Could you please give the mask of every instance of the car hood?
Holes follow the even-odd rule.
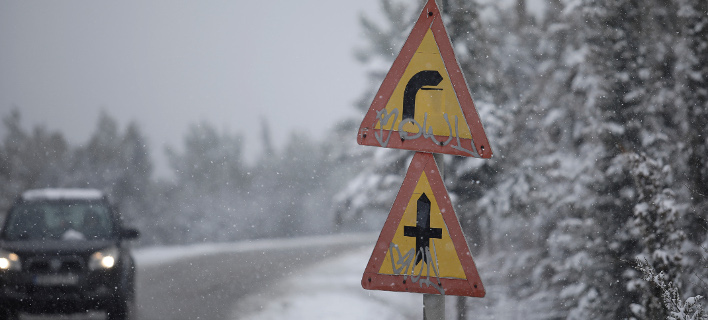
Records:
[[[96,240],[92,241],[78,240],[34,240],[30,241],[0,241],[0,248],[12,252],[19,254],[33,254],[31,255],[44,254],[73,255],[79,255],[94,252],[117,244],[116,240]]]

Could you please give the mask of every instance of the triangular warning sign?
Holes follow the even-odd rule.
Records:
[[[440,13],[434,0],[429,0],[426,5],[378,91],[360,127],[357,140],[359,144],[391,148],[483,158],[491,158],[492,152],[472,99],[465,79],[454,54],[450,40],[444,27]]]
[[[399,192],[377,242],[362,278],[362,285],[364,289],[481,297],[485,296],[485,291],[438,169],[432,154],[417,152],[414,156]]]

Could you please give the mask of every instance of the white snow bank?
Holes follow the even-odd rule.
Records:
[[[334,319],[338,320],[361,319],[401,320],[406,319],[417,319],[422,317],[422,295],[418,294],[364,290],[360,284],[362,274],[371,254],[373,243],[371,247],[335,257],[307,269],[281,282],[273,289],[255,294],[243,299],[234,306],[230,318],[247,320],[304,319]]]
[[[340,254],[297,272],[291,276],[237,301],[230,312],[230,319],[257,320],[270,320],[329,319],[338,320],[371,319],[389,320],[422,319],[422,294],[364,290],[359,283],[374,246],[377,234],[352,234],[318,237],[245,241],[237,243],[213,243],[184,246],[169,246],[138,249],[134,253],[138,266],[150,266],[177,260],[225,252],[241,252],[343,243],[361,243],[363,247],[348,253]],[[485,258],[476,261],[487,290],[487,297],[483,299],[469,298],[469,312],[475,315],[475,319],[516,319],[525,318],[542,319],[549,318],[542,300],[533,305],[520,305],[516,299],[507,297],[504,283],[494,283],[505,277],[496,274],[499,267]],[[455,316],[456,297],[448,296],[446,300],[446,315]],[[537,317],[528,317],[537,312]]]
[[[298,320],[302,319],[337,320],[372,319],[383,320],[423,319],[423,294],[364,290],[360,284],[362,275],[373,249],[373,245],[325,260],[257,293],[242,299],[232,308],[230,319],[257,320]],[[553,311],[552,300],[548,300],[543,295],[521,301],[510,295],[506,280],[508,273],[499,271],[501,266],[487,256],[476,258],[478,270],[484,282],[487,293],[486,298],[464,298],[469,317],[481,320],[504,319],[545,319],[557,317],[559,313]],[[454,296],[446,296],[445,301],[446,318],[457,318],[457,304],[460,300]]]
[[[136,249],[133,253],[137,265],[141,267],[155,265],[183,259],[209,255],[219,253],[234,253],[273,249],[294,248],[330,244],[344,244],[348,243],[361,244],[372,243],[372,249],[376,234],[342,234],[340,235],[294,238],[253,240],[231,243],[208,243],[183,246],[159,246]]]

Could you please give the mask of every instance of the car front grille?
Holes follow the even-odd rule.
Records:
[[[65,273],[71,273],[75,274],[80,273],[85,269],[85,262],[80,257],[74,256],[50,256],[46,257],[36,257],[28,259],[26,263],[26,270],[33,274]]]

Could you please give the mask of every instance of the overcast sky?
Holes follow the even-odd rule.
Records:
[[[63,133],[74,144],[83,144],[94,130],[100,110],[105,110],[124,126],[131,120],[137,121],[153,146],[152,155],[164,171],[164,144],[179,146],[189,124],[205,120],[221,129],[245,134],[247,153],[257,152],[261,116],[268,119],[278,148],[293,130],[301,130],[319,141],[323,132],[337,120],[357,114],[352,104],[362,93],[366,81],[365,68],[353,58],[353,50],[365,44],[358,18],[360,14],[375,16],[380,14],[379,0],[326,1],[322,0],[242,1],[154,1],[132,0],[110,1],[20,1],[0,0],[0,115],[5,118],[14,107],[20,110],[26,127],[40,124]]]

